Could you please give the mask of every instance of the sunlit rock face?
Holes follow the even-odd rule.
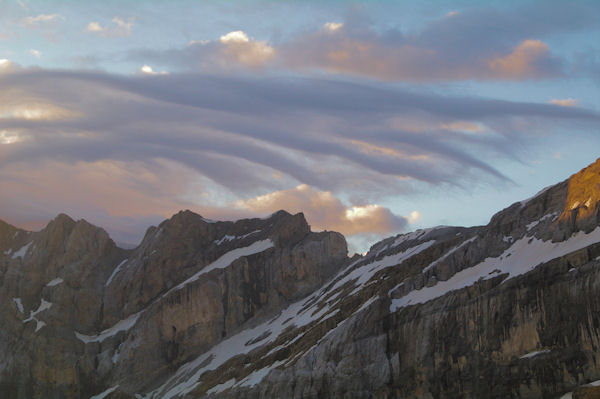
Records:
[[[481,398],[485,397],[558,398],[571,391],[573,398],[595,397],[600,374],[600,233],[598,215],[600,183],[600,161],[569,178],[497,213],[486,227],[438,227],[390,237],[373,245],[367,255],[348,258],[345,237],[333,232],[312,232],[303,215],[280,211],[264,219],[248,219],[235,222],[215,222],[185,210],[149,230],[137,249],[119,249],[102,229],[61,214],[40,232],[30,233],[0,222],[0,393],[12,398],[293,398]]]

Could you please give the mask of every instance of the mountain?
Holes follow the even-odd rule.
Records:
[[[572,177],[494,215],[488,225],[473,227],[438,227],[390,237],[372,246],[367,255],[348,258],[345,237],[335,232],[312,232],[303,215],[280,211],[267,218],[215,223],[189,211],[180,212],[156,227],[149,228],[141,244],[133,249],[120,249],[101,228],[60,214],[39,232],[27,232],[0,221],[0,397],[13,398],[506,398],[558,398],[573,391],[572,398],[597,397],[600,391],[600,323],[600,159]]]

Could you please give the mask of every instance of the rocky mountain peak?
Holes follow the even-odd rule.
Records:
[[[564,208],[557,221],[566,229],[573,231],[577,231],[582,230],[588,232],[594,229],[597,225],[599,220],[600,182],[600,158],[597,161],[569,178],[568,183],[566,199]]]

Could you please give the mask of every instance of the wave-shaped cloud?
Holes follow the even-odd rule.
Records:
[[[311,187],[295,211],[319,193],[330,192],[333,198],[346,198],[347,202],[331,199],[327,204],[335,209],[332,220],[314,216],[320,228],[336,228],[349,233],[374,232],[403,227],[404,219],[381,207],[369,207],[387,196],[424,190],[439,185],[463,187],[484,179],[507,185],[510,179],[489,160],[500,158],[518,159],[532,137],[556,124],[599,127],[599,113],[580,107],[504,101],[472,97],[447,96],[375,84],[311,78],[264,78],[197,74],[139,75],[125,76],[105,73],[12,68],[0,74],[0,183],[4,189],[0,201],[0,215],[17,215],[9,220],[42,219],[73,208],[76,215],[134,215],[139,218],[164,217],[181,208],[192,208],[211,216],[248,216],[263,209],[247,199],[245,209],[222,210],[241,198],[257,198],[270,192],[298,196],[301,192],[290,187]],[[284,204],[277,200],[269,209]],[[105,226],[101,218],[92,221]]]

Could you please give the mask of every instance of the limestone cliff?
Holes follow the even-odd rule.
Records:
[[[347,259],[345,238],[335,232],[312,233],[303,216],[279,212],[267,218],[214,223],[186,210],[148,230],[141,244],[133,250],[118,249],[103,230],[61,214],[41,232],[31,233],[0,223],[0,322],[0,393],[13,398],[170,398],[558,398],[571,391],[574,398],[597,395],[600,376],[600,160],[563,182],[551,187],[494,215],[486,227],[439,227],[391,237],[374,245],[366,255]]]

